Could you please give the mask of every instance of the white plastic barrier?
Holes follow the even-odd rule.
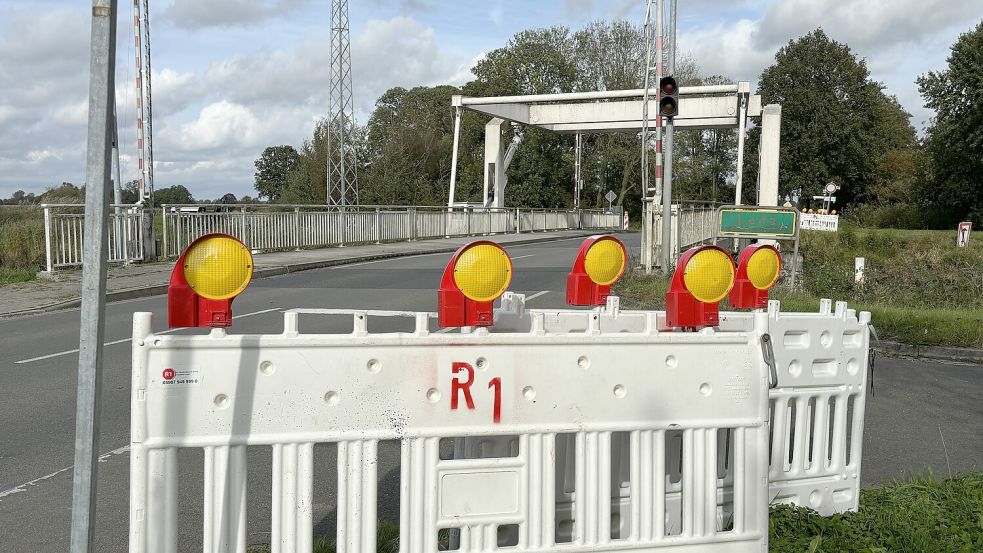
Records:
[[[246,551],[246,445],[272,447],[272,544],[274,552],[311,551],[315,443],[338,443],[337,543],[339,552],[375,552],[377,516],[377,447],[379,440],[400,440],[400,552],[436,552],[441,529],[450,529],[460,551],[639,551],[759,553],[767,548],[768,367],[759,344],[769,322],[763,312],[743,331],[658,332],[654,314],[639,331],[607,332],[594,317],[581,332],[553,332],[535,312],[525,332],[429,333],[430,313],[347,312],[355,324],[351,335],[303,334],[298,327],[299,316],[338,315],[336,310],[287,311],[282,334],[230,335],[219,329],[206,336],[153,335],[149,313],[137,313],[134,319],[131,448],[130,552],[174,552],[178,530],[177,485],[188,473],[177,462],[178,447],[204,449],[204,552]],[[371,316],[413,316],[413,332],[378,334],[367,332]],[[461,459],[441,459],[441,439],[452,438],[463,452],[466,436],[472,453]],[[729,468],[729,495],[719,494],[721,465]],[[621,504],[609,500],[614,494],[628,498]]]
[[[780,302],[770,301],[767,313],[767,329],[770,345],[764,353],[775,360],[772,368],[769,413],[771,432],[769,459],[770,500],[810,507],[826,516],[858,509],[866,383],[868,368],[870,313],[858,314],[839,301],[833,310],[831,300],[823,299],[818,313],[780,312]],[[658,329],[664,326],[664,312],[621,311],[617,297],[610,297],[606,308],[591,310],[525,310],[523,295],[506,293],[496,314],[496,329],[503,331],[521,331],[530,327],[534,318],[542,318],[548,332],[582,332],[593,323],[606,332],[639,332],[644,330],[654,315]],[[720,329],[727,331],[752,331],[755,325],[752,312],[722,312]],[[730,477],[726,466],[722,466],[720,485],[722,497],[730,493]],[[732,447],[732,436],[721,436],[720,449]],[[628,499],[624,493],[612,495],[613,502],[624,504]],[[570,499],[558,492],[557,503],[563,505]],[[670,473],[668,479],[678,482],[678,475]],[[563,456],[562,443],[558,454]],[[679,445],[669,451],[679,451]]]

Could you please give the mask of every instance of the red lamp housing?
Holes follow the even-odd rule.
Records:
[[[624,275],[627,264],[627,251],[623,243],[612,235],[598,235],[587,238],[581,245],[571,271],[567,276],[566,299],[567,304],[577,306],[592,306],[605,305],[610,294],[611,285]]]
[[[733,259],[729,252],[716,245],[708,245],[692,248],[683,253],[678,262],[666,296],[666,326],[673,328],[695,329],[719,324],[719,303],[732,288],[734,280],[734,270]]]
[[[252,277],[253,265],[251,253],[237,238],[225,234],[215,233],[201,236],[190,244],[177,260],[171,274],[168,290],[168,328],[195,327],[225,328],[232,324],[232,303],[236,296],[245,289]]]
[[[767,307],[770,289],[777,281],[781,273],[781,256],[776,247],[769,244],[752,244],[742,250],[739,256],[735,284],[729,295],[729,303],[732,308],[754,309]],[[752,267],[752,257],[754,262]]]
[[[493,324],[493,302],[506,291],[511,280],[512,272],[511,260],[507,252],[497,243],[485,240],[478,240],[462,246],[453,255],[442,276],[438,293],[438,323],[440,327],[489,326]]]

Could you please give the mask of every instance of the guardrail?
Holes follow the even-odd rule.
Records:
[[[46,272],[52,272],[55,268],[81,265],[84,228],[84,204],[41,204],[44,220],[45,238]],[[144,246],[141,235],[145,217],[150,216],[149,211],[129,205],[121,205],[113,204],[109,217],[109,263],[126,263],[143,260],[144,254]]]
[[[163,253],[165,257],[177,255],[195,239],[207,233],[222,232],[234,236],[256,251],[285,250],[448,237],[577,229],[598,229],[621,228],[621,207],[610,210],[543,210],[459,207],[452,208],[425,206],[349,206],[343,211],[327,206],[292,205],[165,205],[161,208],[163,220]]]
[[[620,228],[622,208],[610,210],[551,210],[463,208],[420,206],[349,206],[344,212],[328,206],[294,205],[253,205],[184,204],[162,206],[161,253],[164,257],[175,257],[193,240],[206,233],[221,232],[235,236],[255,251],[272,251],[447,237],[577,229],[601,229]],[[57,268],[81,265],[84,228],[84,204],[42,204],[45,234],[46,271],[51,272]],[[109,263],[126,263],[144,260],[146,251],[142,233],[154,211],[129,205],[114,205],[110,215],[109,238]]]
[[[720,204],[701,202],[679,202],[671,206],[671,230],[671,245],[674,253],[673,259],[678,258],[679,252],[697,245],[709,243],[713,240],[716,222],[716,209]],[[653,232],[657,251],[660,251],[663,242],[661,221],[662,213],[660,209],[655,212],[653,219]],[[661,255],[653,260],[657,266],[661,265]]]

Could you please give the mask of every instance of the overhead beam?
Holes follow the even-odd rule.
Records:
[[[557,132],[628,132],[642,129],[643,100],[625,100],[627,99],[589,102],[529,103],[500,102],[510,97],[493,98],[499,103],[472,103],[467,100],[492,100],[492,98],[468,98],[458,97],[461,101],[455,104],[480,113],[524,125],[530,125]],[[676,128],[734,128],[738,126],[739,94],[734,94],[680,96],[679,115],[674,120]],[[750,117],[760,115],[760,96],[751,96],[748,111]],[[650,99],[649,112],[658,112],[657,101]]]

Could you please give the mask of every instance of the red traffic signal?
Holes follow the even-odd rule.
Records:
[[[678,99],[679,89],[675,79],[671,76],[665,76],[660,81],[660,99],[659,110],[661,115],[667,117],[674,117],[678,115]]]

